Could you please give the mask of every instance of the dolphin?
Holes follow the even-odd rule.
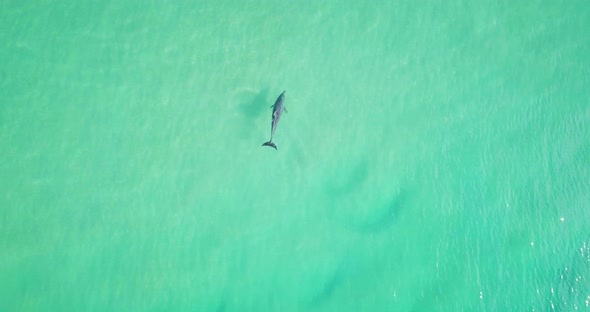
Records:
[[[283,104],[285,91],[279,95],[279,96],[275,102],[271,107],[273,108],[272,115],[271,132],[271,136],[270,140],[262,144],[262,146],[268,146],[273,147],[276,151],[277,147],[272,141],[273,137],[273,136],[280,118],[283,111],[287,112],[286,109]]]

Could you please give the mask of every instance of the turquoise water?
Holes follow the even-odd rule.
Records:
[[[459,1],[401,2],[326,1],[303,4],[295,1],[62,1],[10,1],[0,4],[0,311],[584,311],[590,308],[590,9],[586,1]],[[286,89],[286,109],[274,138],[279,151],[259,146],[270,137],[271,104]]]

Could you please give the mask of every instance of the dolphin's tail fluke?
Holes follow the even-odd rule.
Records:
[[[269,141],[264,143],[263,142],[262,146],[268,146],[272,147],[276,150],[277,150],[277,146],[271,141]]]

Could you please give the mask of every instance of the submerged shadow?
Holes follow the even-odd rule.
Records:
[[[329,301],[333,297],[336,290],[341,287],[346,287],[345,283],[349,283],[351,278],[358,272],[358,263],[346,256],[331,275],[327,278],[319,289],[310,299],[308,303],[309,307],[313,307],[316,308]]]
[[[369,175],[369,163],[367,159],[365,159],[358,162],[355,167],[353,167],[351,171],[339,177],[334,177],[326,187],[327,194],[336,198],[346,195],[353,192],[361,186],[367,179]]]
[[[331,298],[333,294],[335,289],[344,281],[344,277],[340,272],[336,272],[327,280],[326,280],[324,284],[318,292],[313,296],[309,302],[309,306],[316,307],[326,302]]]
[[[389,228],[398,220],[402,211],[407,203],[408,192],[402,189],[401,189],[389,200],[382,206],[377,208],[366,218],[357,224],[357,229],[362,232],[369,233],[377,233]]]
[[[269,90],[270,89],[266,88],[253,95],[251,99],[241,104],[240,104],[239,108],[242,114],[247,118],[251,119],[255,119],[261,115],[266,109],[270,107],[269,101],[268,100]]]

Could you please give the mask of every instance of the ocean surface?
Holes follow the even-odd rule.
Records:
[[[590,6],[587,1],[406,1],[289,1],[285,0],[249,1],[10,1],[0,2],[0,311],[584,311],[590,311]],[[285,109],[273,139],[279,150],[260,146],[270,138],[272,103],[285,90]]]

